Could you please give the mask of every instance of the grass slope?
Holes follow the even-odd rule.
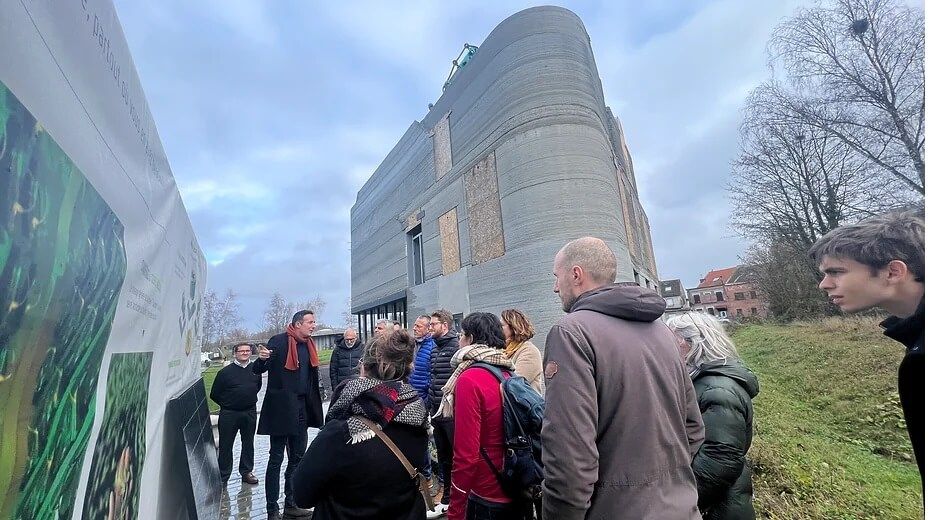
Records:
[[[866,318],[836,319],[786,325],[752,325],[739,328],[733,336],[743,359],[759,378],[763,392],[755,399],[755,438],[749,457],[754,467],[755,503],[759,517],[781,519],[922,519],[921,484],[901,414],[896,386],[897,368],[905,350],[901,345],[883,337],[875,319]]]

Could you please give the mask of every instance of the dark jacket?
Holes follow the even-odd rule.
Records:
[[[431,359],[435,344],[433,337],[428,335],[419,343],[416,351],[413,370],[409,380],[410,384],[414,387],[423,401],[427,402],[429,398],[429,391],[431,380]]]
[[[308,388],[299,389],[299,372],[284,369],[288,346],[288,338],[286,333],[281,333],[269,339],[267,348],[272,352],[268,360],[257,359],[253,364],[253,373],[260,374],[269,371],[266,391],[259,420],[257,433],[261,435],[294,435],[300,432],[298,413],[300,401],[299,394],[305,394],[305,409],[306,427],[320,428],[324,421],[323,407],[319,387],[319,368],[309,366]],[[298,349],[306,349],[306,343],[298,343]]]
[[[645,287],[611,285],[584,293],[550,331],[546,339],[545,358],[546,403],[542,435],[542,455],[544,467],[543,518],[547,520],[617,519],[700,520],[695,480],[690,464],[703,439],[703,425],[693,387],[672,332],[658,319],[665,310],[665,300]]]
[[[459,335],[450,331],[447,335],[435,339],[436,344],[431,354],[431,369],[429,395],[429,404],[430,406],[429,415],[433,416],[438,410],[442,401],[443,389],[454,370],[450,363],[452,356],[456,353],[459,348]],[[447,421],[452,420],[448,418],[442,419],[439,418],[434,420]]]
[[[294,500],[299,507],[315,507],[313,519],[320,520],[353,519],[424,520],[426,513],[425,503],[418,489],[400,461],[378,437],[349,445],[350,438],[346,420],[330,420],[312,442],[293,476]],[[413,466],[418,467],[423,463],[428,441],[426,429],[391,422],[384,430]]]
[[[751,445],[753,433],[753,411],[752,400],[759,392],[759,386],[756,376],[738,360],[731,360],[723,364],[716,363],[702,366],[698,374],[692,378],[705,428],[705,440],[694,458],[692,466],[697,483],[698,505],[707,520],[750,520],[756,518],[752,502],[752,488],[751,469],[746,460],[746,454]]]
[[[902,343],[908,348],[898,370],[898,390],[908,432],[922,480],[924,476],[924,424],[925,412],[924,383],[925,379],[924,358],[924,300],[922,299],[914,315],[903,319],[892,316],[881,323],[885,335]]]
[[[219,405],[222,410],[242,411],[247,410],[255,411],[258,399],[257,395],[261,387],[262,377],[253,372],[251,363],[244,367],[239,366],[234,362],[221,369],[217,374],[211,387],[210,398]]]
[[[359,375],[359,363],[363,350],[363,342],[358,338],[352,345],[347,345],[345,339],[340,337],[335,345],[330,360],[329,373],[331,389],[336,388],[339,384],[345,380]]]

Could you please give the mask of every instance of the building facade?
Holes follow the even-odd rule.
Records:
[[[705,277],[701,278],[698,286],[687,291],[692,310],[709,313],[721,318],[736,319],[741,319],[749,317],[758,317],[763,318],[768,316],[767,302],[763,300],[756,284],[750,280],[748,269],[744,266],[736,266],[728,268],[710,271]]]
[[[632,162],[619,121],[606,106],[589,39],[581,20],[569,10],[555,7],[540,7],[523,10],[500,23],[451,78],[441,96],[422,120],[414,122],[359,192],[351,213],[351,311],[357,316],[360,330],[368,335],[379,318],[395,319],[408,327],[416,315],[445,307],[458,319],[472,311],[498,312],[512,306],[527,313],[539,331],[546,331],[561,315],[559,298],[553,292],[552,261],[557,250],[569,240],[589,235],[604,239],[618,256],[618,281],[632,281],[657,290],[657,277],[649,224],[638,198]]]
[[[665,299],[666,305],[665,313],[673,313],[686,312],[691,310],[690,303],[686,292],[680,279],[670,279],[659,281],[660,295]]]

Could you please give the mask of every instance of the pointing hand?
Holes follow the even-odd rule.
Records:
[[[270,358],[271,352],[271,351],[264,346],[260,346],[258,352],[258,357],[261,359],[266,360]]]

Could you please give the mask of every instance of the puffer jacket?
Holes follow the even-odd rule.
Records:
[[[363,342],[358,338],[352,345],[347,345],[345,339],[341,337],[337,341],[333,350],[330,362],[329,373],[332,390],[345,380],[359,375],[359,362],[363,352]]]
[[[746,459],[746,454],[751,444],[753,432],[753,412],[752,399],[760,392],[757,377],[738,360],[729,360],[724,364],[718,363],[704,365],[692,380],[705,426],[705,439],[693,461],[692,466],[697,483],[698,495],[698,505],[705,519],[712,520],[734,519],[738,520],[755,519],[755,513],[752,502],[752,488],[751,469]]]
[[[431,362],[429,396],[430,414],[433,416],[439,409],[443,394],[443,389],[454,370],[450,363],[452,356],[456,353],[459,348],[459,335],[450,331],[448,334],[439,338],[435,338],[436,345],[433,350],[431,356]],[[441,420],[452,420],[450,418]]]
[[[414,367],[411,375],[409,381],[412,387],[414,387],[423,401],[427,402],[429,398],[428,394],[431,380],[431,356],[435,347],[435,343],[433,337],[427,335],[420,343],[415,356]]]

